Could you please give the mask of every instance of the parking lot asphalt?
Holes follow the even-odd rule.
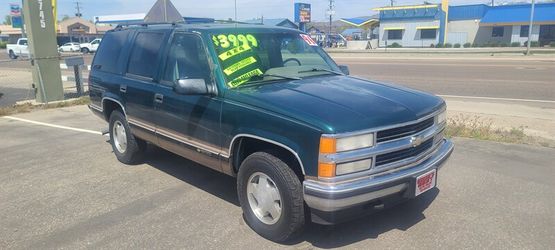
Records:
[[[355,249],[551,249],[555,244],[555,176],[554,171],[555,149],[488,142],[455,138],[456,148],[451,159],[439,173],[438,188],[424,194],[416,199],[388,210],[344,224],[328,227],[309,224],[305,233],[296,240],[285,244],[278,244],[265,240],[253,232],[243,221],[237,198],[234,179],[153,147],[148,150],[146,163],[132,166],[123,165],[117,161],[106,138],[97,133],[105,124],[89,112],[84,105],[17,115],[18,120],[2,117],[0,123],[0,249],[105,248],[117,249],[121,248],[256,249],[292,248],[299,249],[345,247]],[[91,133],[30,123],[22,119],[87,130]]]

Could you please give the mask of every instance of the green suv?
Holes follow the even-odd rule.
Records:
[[[225,174],[237,177],[237,190],[245,221],[258,234],[275,241],[284,241],[299,233],[310,221],[321,224],[333,224],[397,204],[436,187],[437,172],[453,151],[453,143],[443,137],[445,125],[445,102],[437,96],[398,86],[374,82],[349,76],[347,67],[337,65],[308,35],[297,30],[259,25],[202,23],[198,24],[163,24],[120,27],[105,34],[93,61],[90,76],[90,110],[108,122],[112,148],[119,161],[128,164],[140,163],[148,143],[167,150]]]

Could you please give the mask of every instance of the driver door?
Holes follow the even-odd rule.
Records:
[[[156,135],[160,146],[175,153],[219,171],[221,171],[220,160],[221,152],[220,125],[221,100],[218,96],[209,94],[195,95],[179,94],[174,89],[179,79],[202,79],[211,88],[215,88],[215,84],[212,80],[209,59],[201,37],[195,34],[176,32],[173,36],[168,52],[163,73],[155,95]]]

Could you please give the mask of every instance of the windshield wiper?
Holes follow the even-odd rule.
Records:
[[[264,75],[259,75],[251,77],[251,79],[253,78],[260,77],[258,78],[268,77],[272,77],[281,78],[279,79],[269,79],[263,80],[249,81],[244,84],[237,86],[237,88],[250,86],[257,85],[274,82],[282,80],[301,80],[303,79],[299,77],[287,76],[280,75],[274,74],[262,74]]]
[[[344,75],[343,73],[327,69],[319,68],[311,68],[313,69],[300,71],[298,73],[316,72],[326,72],[331,73],[337,75]]]
[[[274,74],[264,74],[260,76],[263,77],[276,77],[284,79],[295,80],[301,80],[301,78],[299,77],[286,76]]]

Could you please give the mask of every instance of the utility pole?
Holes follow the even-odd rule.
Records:
[[[495,4],[494,2],[496,1],[492,0],[491,3],[492,8]]]
[[[394,6],[395,2],[394,0],[390,0],[390,6]]]
[[[329,47],[331,47],[332,46],[331,42],[332,24],[332,17],[334,13],[333,9],[334,5],[334,0],[329,0],[329,8],[328,12],[329,16],[329,24],[328,41]]]
[[[528,38],[527,46],[526,55],[530,55],[531,42],[531,38],[533,26],[533,22],[535,7],[535,0],[532,0],[531,7],[530,21],[529,25]]]

